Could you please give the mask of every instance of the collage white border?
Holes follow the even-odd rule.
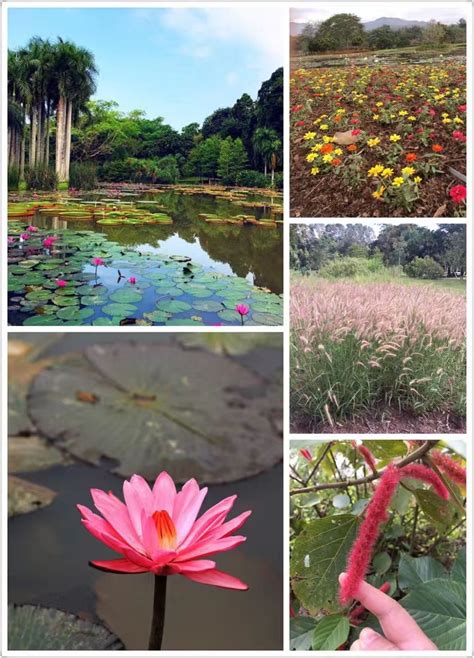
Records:
[[[1,344],[1,378],[0,385],[2,405],[1,432],[1,527],[2,531],[1,552],[1,634],[0,656],[29,656],[114,656],[116,652],[99,651],[67,652],[33,651],[7,651],[7,582],[8,566],[7,543],[7,378],[7,345],[8,333],[51,332],[49,327],[7,327],[7,247],[7,229],[5,220],[7,216],[7,98],[6,93],[7,57],[7,8],[75,7],[80,8],[100,7],[104,8],[119,7],[148,8],[152,7],[195,8],[242,6],[287,9],[286,19],[289,33],[290,8],[306,8],[318,5],[318,0],[299,2],[284,0],[226,2],[221,0],[204,2],[192,1],[166,2],[116,1],[81,1],[1,0],[1,74],[2,86],[1,163],[2,167],[1,198],[1,228],[0,233],[2,249],[0,260],[1,287],[0,300]],[[289,434],[289,225],[311,221],[299,218],[289,220],[289,100],[288,85],[290,66],[289,38],[283,47],[285,78],[284,109],[284,180],[284,304],[284,347],[283,352],[284,374],[283,416],[284,428],[284,444],[283,461],[284,473],[288,472],[289,439],[311,439],[309,434]],[[473,261],[472,200],[473,148],[472,113],[473,75],[472,18],[473,4],[470,0],[437,2],[417,0],[431,6],[465,6],[468,16],[468,73],[467,88],[468,108],[468,157],[467,180],[468,196],[466,217],[468,248],[468,280],[467,284],[468,316],[467,326],[468,336],[468,391],[467,428],[465,438],[472,437],[472,367],[473,288],[469,266]],[[293,656],[341,656],[344,652],[289,652],[289,533],[287,521],[289,517],[289,478],[285,477],[283,491],[284,526],[283,531],[284,548],[283,611],[284,626],[283,631],[284,651],[124,651],[121,655],[138,656],[240,656],[248,658],[252,656],[276,656],[289,658]],[[473,615],[472,594],[472,473],[474,452],[472,438],[468,454],[467,569],[467,651],[411,652],[377,652],[376,656],[472,656],[472,619]],[[209,327],[182,328],[176,327],[134,327],[132,332],[207,332]],[[282,332],[281,327],[220,327],[219,332]],[[122,332],[122,329],[103,327],[63,327],[60,332]],[[397,220],[378,218],[376,223],[409,223],[415,219]],[[328,223],[342,221],[342,218],[316,218],[311,223]],[[373,440],[394,438],[393,434],[370,435]],[[373,4],[372,0],[361,0],[352,4],[356,10],[358,4]],[[353,438],[353,435],[339,434],[337,440]],[[408,435],[416,439],[425,439],[431,435]],[[374,652],[359,652],[359,655],[375,656]],[[333,0],[334,8],[345,0]],[[458,219],[443,223],[465,223]],[[268,37],[262,25],[262,39]],[[405,4],[411,0],[392,0]],[[461,439],[463,435],[451,435]]]

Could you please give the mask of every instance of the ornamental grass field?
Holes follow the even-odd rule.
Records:
[[[292,431],[344,432],[349,431],[425,432],[438,431],[463,432],[466,400],[465,296],[427,285],[406,285],[398,283],[374,283],[330,282],[317,277],[298,277],[294,278],[291,293],[291,415]]]
[[[465,216],[466,192],[466,59],[457,57],[431,64],[320,67],[294,70],[291,77],[291,214],[295,217],[352,217],[429,216],[444,217]]]

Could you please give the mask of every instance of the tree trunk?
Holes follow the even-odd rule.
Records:
[[[23,133],[21,141],[21,145],[20,164],[20,180],[24,179],[25,161],[26,141],[25,134]]]
[[[38,122],[37,130],[36,151],[36,155],[35,159],[37,164],[40,165],[42,164],[42,149],[43,127],[43,109],[42,104],[39,104],[37,112]]]
[[[46,116],[46,123],[45,146],[45,157],[44,159],[46,166],[49,166],[50,144],[50,121],[51,105],[49,99],[47,103]]]
[[[66,126],[66,132],[65,155],[65,180],[68,181],[69,179],[70,159],[71,151],[72,127],[72,115],[73,105],[71,100],[68,103],[67,117]]]
[[[38,107],[34,106],[32,111],[31,120],[30,145],[30,151],[29,166],[34,167],[36,163],[36,153],[37,131],[38,123],[37,108]]]
[[[15,166],[19,168],[20,164],[21,152],[21,135],[19,131],[18,130],[16,134],[15,151]]]
[[[11,165],[11,151],[12,133],[13,131],[11,126],[9,126],[8,129],[8,152],[7,150],[8,156],[8,167],[12,166]]]
[[[63,177],[62,172],[62,159],[64,136],[64,129],[65,117],[64,113],[65,109],[65,101],[64,97],[60,96],[58,103],[56,117],[56,171],[59,181],[62,181]]]
[[[271,175],[271,185],[273,188],[274,184],[274,180],[275,170],[272,166]]]
[[[264,160],[264,174],[266,178],[267,176],[267,162],[265,158]]]

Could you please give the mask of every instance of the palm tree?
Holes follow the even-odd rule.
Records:
[[[256,129],[252,141],[255,154],[261,157],[263,161],[265,178],[267,175],[267,170],[268,164],[270,164],[271,170],[271,185],[274,186],[274,173],[280,156],[282,145],[277,133],[272,129],[262,127]]]

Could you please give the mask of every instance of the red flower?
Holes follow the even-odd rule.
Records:
[[[340,166],[338,165],[342,164],[342,160],[338,158],[333,158],[332,162],[331,160],[331,165],[335,167]]]
[[[452,136],[455,140],[464,142],[465,144],[466,140],[466,136],[461,132],[462,131],[457,130],[453,131]]]
[[[387,519],[386,511],[396,490],[399,480],[399,471],[394,465],[389,464],[382,475],[374,495],[367,508],[365,518],[361,525],[356,539],[349,554],[346,571],[347,575],[341,586],[339,595],[341,604],[345,605],[353,598],[366,574],[374,547],[378,537],[380,525]]]
[[[305,458],[308,461],[312,461],[312,455],[310,450],[305,448],[301,448],[299,452],[300,452],[301,456]]]
[[[417,156],[416,153],[407,153],[407,154],[405,158],[406,162],[409,163],[415,162],[417,160]]]
[[[444,151],[444,147],[439,144],[435,144],[432,146],[432,150],[436,153],[440,153]]]
[[[320,152],[323,154],[331,153],[334,149],[334,145],[332,143],[328,143],[326,144],[325,144],[321,147]]]
[[[354,441],[352,441],[352,444],[359,453],[363,458],[367,464],[371,469],[374,473],[377,469],[376,466],[376,460],[374,456],[370,450],[365,446],[361,444],[358,444]]]
[[[461,112],[466,112],[467,108],[467,105],[465,104],[463,105],[458,106],[458,110]]]
[[[452,187],[449,193],[451,198],[452,199],[454,203],[459,204],[464,200],[466,199],[466,187],[463,185],[458,185],[453,187]]]
[[[294,124],[297,126],[304,126],[305,124],[305,122],[301,120],[299,121],[298,121]]]
[[[361,130],[359,129],[354,129],[351,131],[351,135],[354,136],[358,136],[361,132]]]
[[[354,125],[358,124],[359,123],[359,119],[355,118],[354,118],[350,120],[350,123]]]
[[[457,462],[448,455],[437,450],[435,450],[429,453],[432,460],[440,470],[448,476],[452,481],[461,486],[465,486],[466,482],[466,470]]]
[[[430,108],[428,111],[430,115],[430,116],[434,116],[436,115],[436,111],[434,109]]]
[[[291,107],[291,112],[297,112],[304,108],[302,104],[298,104],[300,105],[295,105]]]
[[[449,492],[440,478],[432,469],[422,464],[412,463],[400,469],[401,477],[409,477],[423,481],[433,487],[438,495],[440,497],[446,500],[449,499]]]

